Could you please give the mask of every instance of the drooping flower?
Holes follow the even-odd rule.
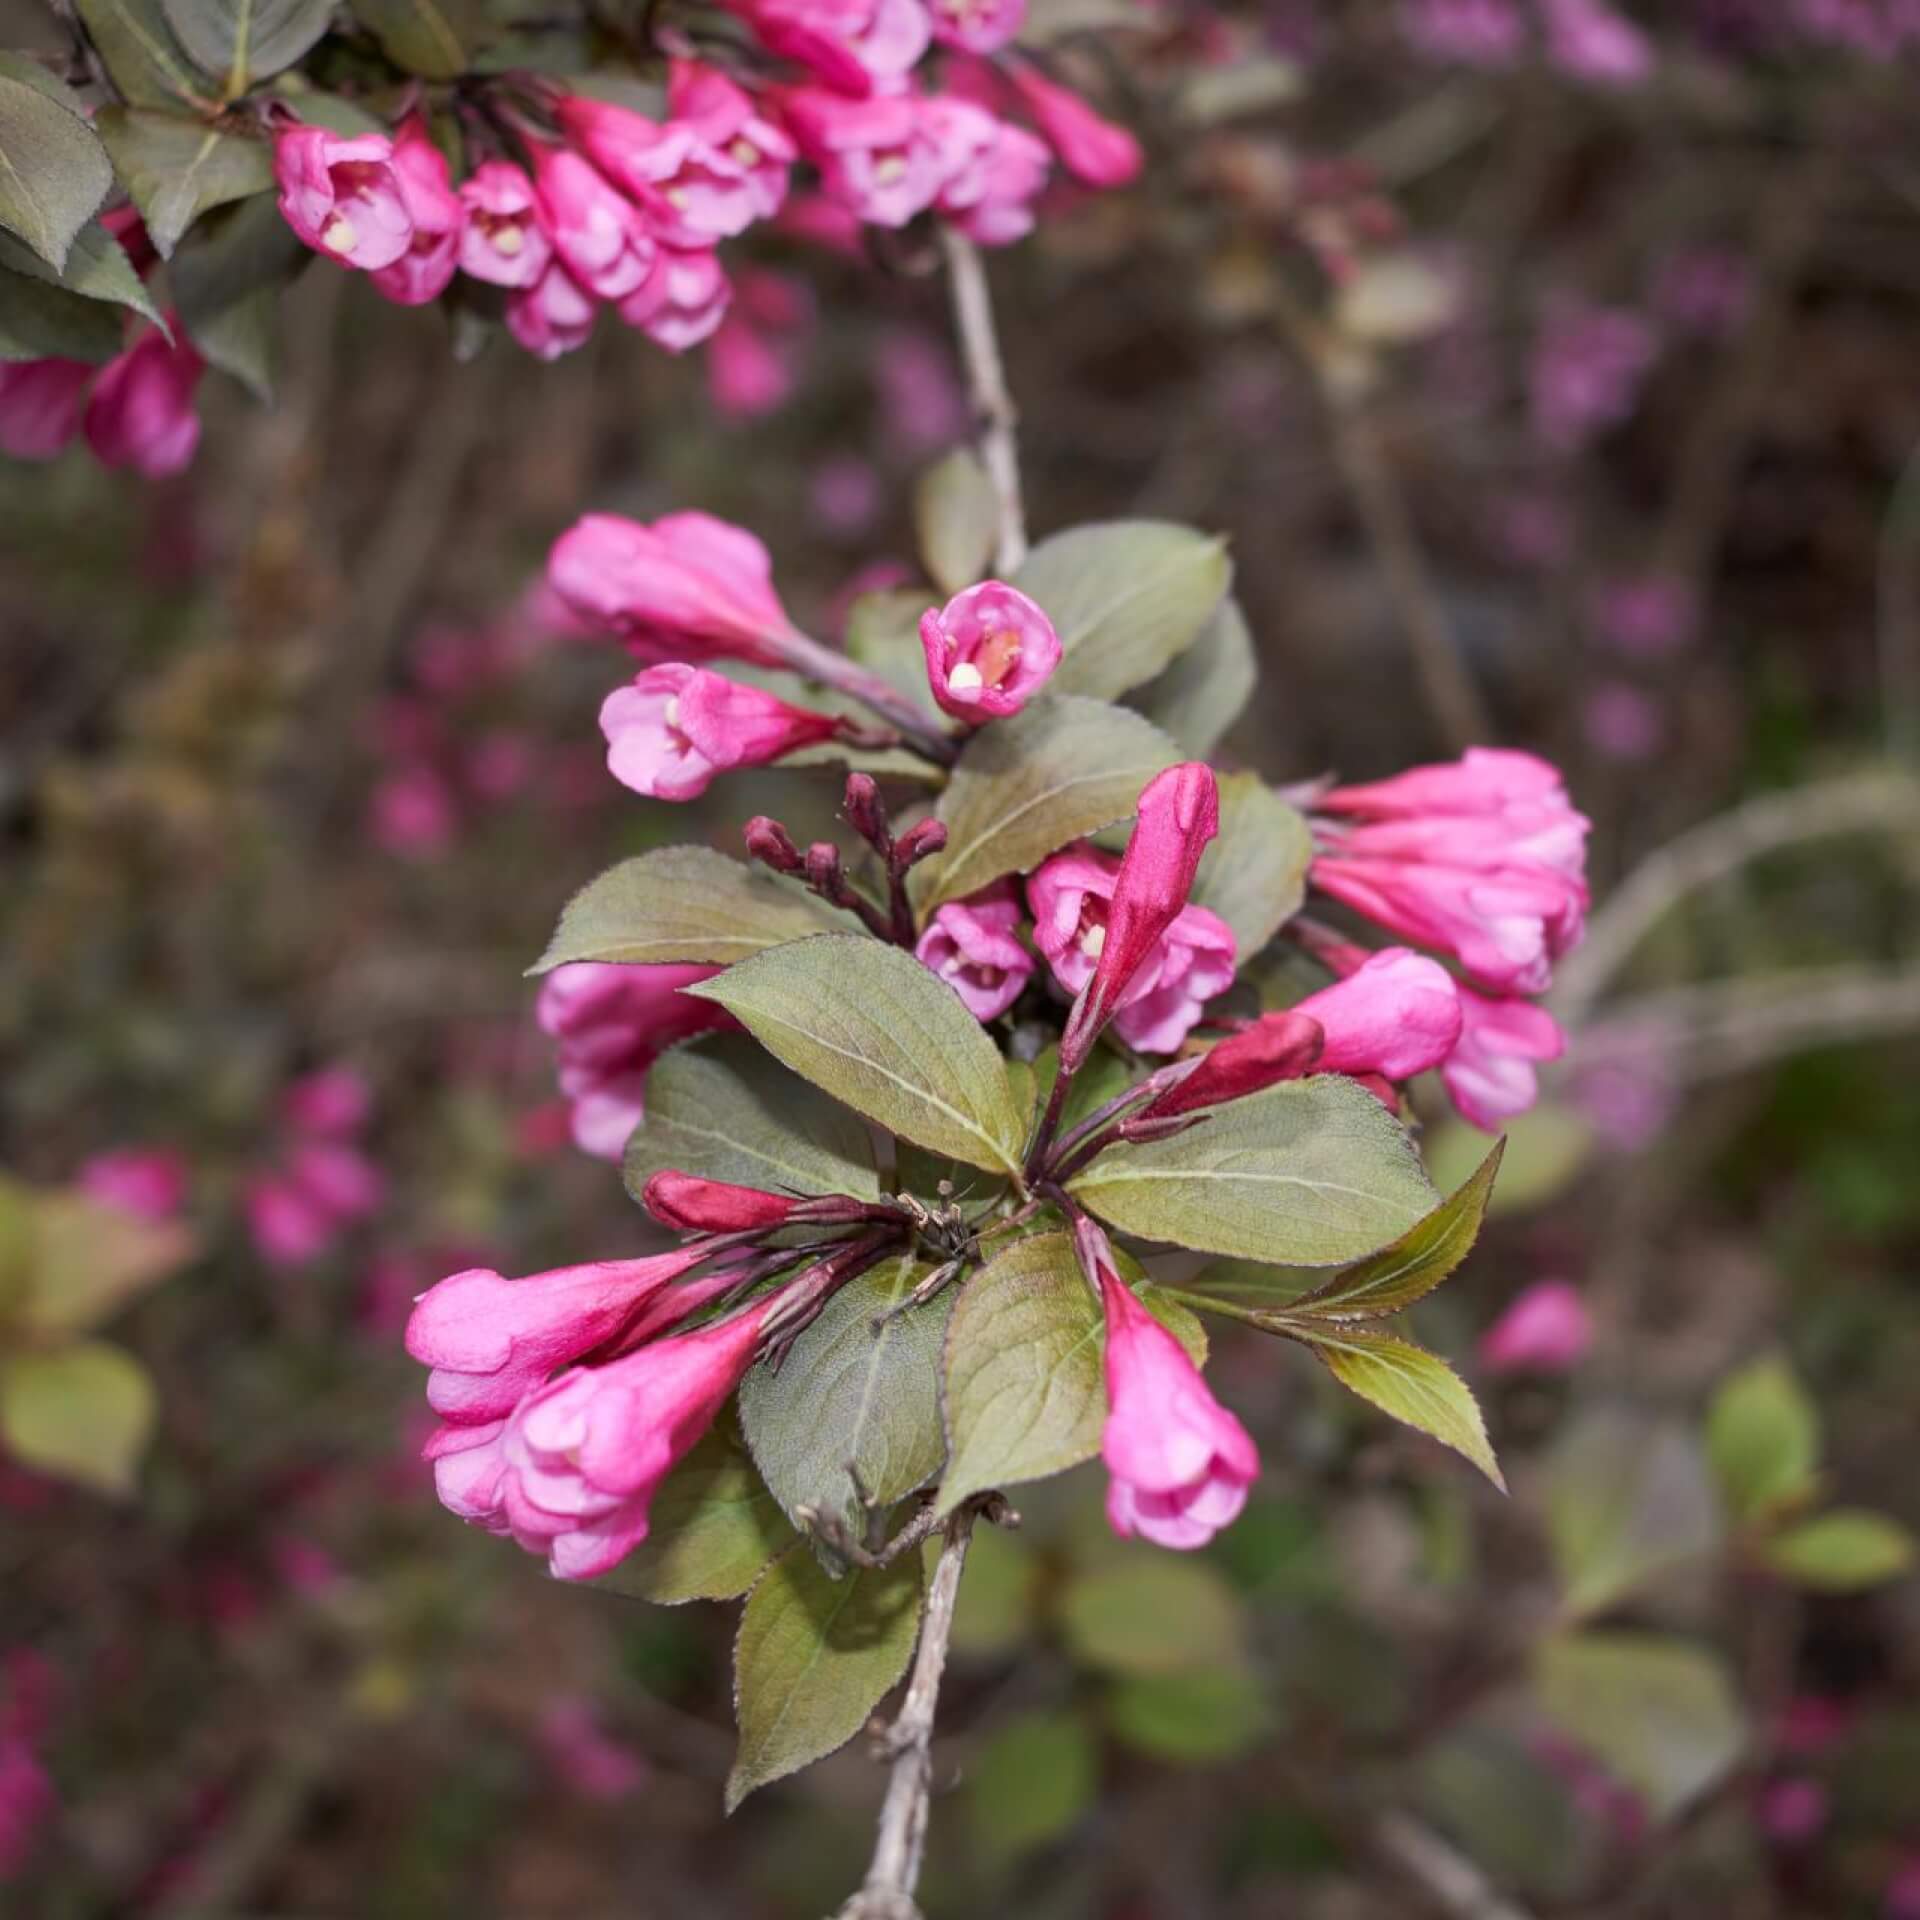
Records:
[[[86,407],[83,425],[90,448],[104,466],[130,468],[151,479],[174,475],[190,464],[200,440],[201,425],[194,398],[206,365],[175,322],[176,338],[172,343],[156,329],[145,332],[133,345],[102,368]]]
[[[429,137],[425,123],[417,113],[408,117],[395,134],[391,164],[413,229],[408,249],[393,263],[372,273],[374,285],[386,297],[402,305],[427,304],[445,291],[457,268],[466,211],[462,198],[452,189],[446,158]]]
[[[646,333],[656,344],[673,353],[681,353],[709,338],[720,326],[731,302],[732,286],[716,252],[710,248],[695,250],[662,246],[646,281],[617,305],[621,321]]]
[[[538,1023],[557,1043],[559,1086],[571,1104],[574,1139],[584,1152],[616,1162],[643,1113],[645,1078],[654,1061],[671,1045],[692,1035],[733,1024],[722,1008],[682,993],[679,989],[713,976],[717,968],[691,965],[630,966],[587,962],[559,966],[544,982],[538,999]]]
[[[608,764],[615,777],[636,792],[667,800],[687,800],[703,792],[717,773],[737,767],[760,765],[834,737],[842,724],[836,717],[798,707],[772,694],[681,663],[668,663],[643,670],[630,685],[612,691],[601,706],[600,725],[609,745]]]
[[[552,256],[552,246],[539,222],[533,184],[522,168],[508,161],[493,159],[482,162],[460,186],[459,194],[467,215],[459,240],[458,263],[460,270],[475,279],[513,289],[531,288],[539,283]]]
[[[601,300],[619,301],[639,287],[653,268],[657,245],[640,210],[614,187],[592,163],[571,148],[534,143],[531,147],[538,215],[557,255],[580,286]]]
[[[568,94],[556,110],[562,128],[603,174],[642,207],[658,240],[685,249],[709,249],[719,240],[739,235],[757,218],[758,192],[744,165],[724,150],[711,145],[691,123],[675,120],[663,125],[622,105]]]
[[[1032,231],[1035,221],[1032,204],[1046,184],[1052,160],[1046,143],[1023,128],[1012,125],[979,106],[959,98],[935,96],[924,103],[924,115],[941,152],[942,182],[934,205],[945,220],[982,246],[1007,246]]]
[[[552,361],[581,347],[591,334],[596,309],[592,297],[558,258],[549,258],[536,282],[516,289],[508,299],[505,319],[509,331],[522,347],[543,361]]]
[[[1579,1290],[1567,1281],[1542,1281],[1523,1290],[1481,1338],[1479,1353],[1483,1365],[1492,1373],[1528,1372],[1559,1373],[1571,1370],[1584,1359],[1592,1343],[1593,1327],[1590,1312]]]
[[[1007,880],[961,901],[947,903],[936,910],[918,939],[915,957],[953,988],[975,1018],[987,1023],[1005,1013],[1019,997],[1034,969],[1034,958],[1016,936],[1022,908],[1013,883]]]
[[[749,22],[758,38],[771,52],[810,69],[831,87],[859,97],[899,85],[927,50],[933,29],[921,0],[724,0],[730,9]]]
[[[321,127],[294,125],[276,136],[274,161],[281,214],[304,244],[350,267],[373,272],[392,265],[406,253],[412,241],[412,220],[394,160],[393,144],[385,134],[342,136]]]
[[[1004,70],[1039,129],[1068,172],[1087,185],[1098,188],[1122,187],[1138,177],[1145,161],[1140,144],[1130,131],[1102,117],[1077,93],[1046,78],[1027,61],[1011,61]]]
[[[1457,990],[1463,1023],[1459,1040],[1442,1068],[1442,1079],[1452,1103],[1466,1120],[1488,1132],[1498,1131],[1502,1122],[1531,1108],[1538,1097],[1537,1063],[1558,1059],[1565,1050],[1565,1036],[1549,1012],[1525,1000],[1511,997],[1492,999],[1461,985]]]
[[[1437,962],[1403,948],[1389,948],[1364,957],[1347,977],[1303,999],[1292,1011],[1312,1019],[1323,1029],[1323,1046],[1315,1064],[1315,1071],[1380,1076],[1392,1082],[1408,1079],[1445,1061],[1461,1038],[1462,1020],[1459,993],[1451,976]]]
[[[740,190],[754,219],[769,219],[779,211],[786,195],[796,148],[787,133],[764,115],[753,97],[715,66],[676,57],[669,62],[668,99],[671,120],[692,130],[710,150],[725,155],[741,172]]]
[[[764,545],[745,530],[696,511],[665,516],[650,526],[617,515],[586,515],[554,543],[548,574],[560,597],[580,615],[621,634],[644,657],[738,658],[766,666],[782,665],[781,642],[798,634],[773,590],[771,560]]]
[[[852,99],[823,88],[795,88],[781,95],[781,111],[803,154],[819,171],[823,191],[870,225],[901,228],[932,205],[943,184],[945,157],[922,101],[904,93]]]
[[[937,704],[950,715],[975,723],[1014,714],[1038,691],[1058,665],[1063,652],[1056,631],[1043,610],[1025,594],[995,579],[957,593],[943,608],[927,610],[918,624],[931,691]]]
[[[702,1248],[692,1247],[645,1259],[603,1261],[510,1279],[491,1269],[469,1269],[448,1276],[419,1296],[406,1328],[407,1353],[430,1368],[427,1401],[443,1419],[470,1426],[502,1419],[558,1368],[580,1359],[629,1329],[642,1308],[706,1257]]]
[[[1187,1550],[1201,1546],[1239,1514],[1259,1469],[1258,1452],[1242,1424],[1217,1402],[1185,1350],[1119,1279],[1103,1234],[1083,1220],[1078,1236],[1083,1264],[1095,1271],[1105,1320],[1105,1376],[1109,1409],[1102,1433],[1102,1456],[1110,1475],[1106,1508],[1113,1530],[1124,1537],[1138,1534],[1165,1547]]]
[[[87,391],[95,375],[95,368],[86,362],[57,358],[0,364],[0,453],[20,460],[46,460],[56,457],[78,435]]]

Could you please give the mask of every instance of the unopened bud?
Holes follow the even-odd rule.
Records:
[[[862,838],[884,855],[891,845],[886,810],[881,800],[876,780],[865,772],[849,773],[846,783],[843,806],[844,817]]]
[[[896,871],[904,872],[919,861],[940,852],[947,845],[948,829],[944,822],[932,817],[919,822],[898,837],[894,845],[893,864]]]
[[[749,821],[744,831],[745,844],[751,857],[784,874],[799,873],[804,862],[798,848],[783,826],[767,816],[757,816]]]
[[[679,1171],[664,1170],[653,1175],[643,1188],[643,1204],[658,1221],[680,1231],[737,1232],[774,1227],[785,1223],[797,1204],[790,1198],[754,1188],[696,1177]]]
[[[830,898],[843,884],[840,851],[830,842],[822,841],[811,844],[806,853],[804,863],[806,876],[810,885]]]

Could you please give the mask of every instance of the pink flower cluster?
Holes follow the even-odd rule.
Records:
[[[70,359],[52,358],[0,364],[0,454],[27,461],[52,460],[82,434],[94,455],[105,467],[130,469],[148,478],[165,478],[185,470],[197,450],[201,428],[194,397],[206,365],[173,318],[173,340],[154,327],[144,328],[128,348],[101,367]]]
[[[1003,245],[1028,233],[1055,151],[1082,181],[1116,185],[1138,172],[1139,149],[1130,136],[1006,48],[1024,13],[1024,0],[923,6],[920,0],[732,0],[766,52],[803,71],[805,78],[739,78],[695,58],[669,61],[664,119],[538,80],[496,118],[513,131],[514,150],[493,150],[458,184],[417,111],[393,133],[346,134],[291,121],[277,133],[275,163],[282,215],[304,243],[342,265],[367,272],[385,297],[412,306],[440,298],[458,273],[505,291],[505,324],[526,350],[551,360],[584,344],[602,304],[675,354],[716,335],[733,296],[718,246],[782,212],[797,161],[813,169],[826,202],[851,221],[894,229],[931,210],[982,245]],[[949,90],[926,92],[915,69],[937,40]],[[1022,110],[1038,132],[1003,116]]]
[[[359,1143],[371,1116],[371,1093],[363,1077],[352,1068],[336,1065],[319,1069],[288,1085],[281,1099],[281,1146],[273,1165],[250,1176],[243,1189],[243,1208],[256,1249],[269,1264],[282,1268],[303,1268],[325,1257],[349,1228],[376,1213],[385,1199],[385,1176]]]

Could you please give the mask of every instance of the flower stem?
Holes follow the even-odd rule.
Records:
[[[913,751],[942,767],[951,766],[958,755],[958,744],[934,726],[927,712],[881,677],[844,655],[808,637],[797,633],[784,636],[778,644],[786,664],[795,672],[825,684],[872,709],[897,728]]]
[[[984,264],[974,242],[944,223],[939,231],[949,273],[950,292],[969,393],[975,417],[980,457],[994,492],[998,514],[994,568],[1001,577],[1015,574],[1026,557],[1028,546],[1016,434],[1018,416],[1006,382]]]

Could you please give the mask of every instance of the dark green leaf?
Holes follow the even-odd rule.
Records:
[[[995,490],[978,458],[968,447],[956,447],[920,476],[914,496],[914,516],[920,554],[931,577],[949,597],[982,580],[993,556],[998,518]]]
[[[1233,929],[1242,959],[1257,953],[1303,903],[1312,844],[1305,818],[1250,772],[1227,775],[1219,780],[1220,831],[1200,862],[1191,901],[1218,914]]]
[[[352,13],[374,36],[389,59],[404,70],[429,79],[450,80],[459,77],[473,64],[474,52],[484,36],[484,16],[478,0],[351,0]]]
[[[1098,1781],[1098,1743],[1080,1720],[1058,1714],[1032,1713],[1013,1718],[996,1728],[968,1772],[969,1818],[977,1851],[989,1867],[1002,1867],[1063,1836],[1094,1803]]]
[[[1070,1235],[1056,1231],[1014,1241],[965,1283],[951,1315],[945,1349],[945,1409],[951,1449],[937,1504],[944,1514],[975,1493],[1048,1477],[1090,1459],[1098,1450],[1106,1411],[1103,1316],[1078,1268]],[[1148,1307],[1199,1361],[1205,1357],[1204,1332],[1190,1314],[1136,1281],[1137,1268],[1121,1254],[1121,1272]]]
[[[1706,1427],[1707,1456],[1734,1513],[1751,1520],[1803,1498],[1812,1491],[1820,1448],[1819,1412],[1784,1360],[1770,1355],[1752,1363],[1722,1383],[1709,1410]]]
[[[538,974],[577,960],[649,965],[672,962],[729,965],[771,948],[844,926],[842,917],[797,886],[705,847],[673,846],[623,861],[592,881],[569,901],[546,951],[529,973]]]
[[[1111,1147],[1071,1183],[1072,1192],[1104,1220],[1126,1232],[1199,1250],[1277,1264],[1335,1265],[1373,1253],[1403,1234],[1427,1213],[1437,1199],[1404,1130],[1364,1088],[1343,1077],[1329,1075],[1276,1086],[1223,1107],[1183,1134],[1143,1145]]]
[[[1243,1604],[1222,1574],[1202,1560],[1146,1548],[1073,1578],[1060,1599],[1060,1623],[1068,1647],[1079,1663],[1100,1671],[1122,1674],[1159,1674],[1240,1663],[1245,1651],[1245,1622]]]
[[[1564,1732],[1593,1753],[1645,1798],[1655,1819],[1666,1820],[1728,1773],[1743,1752],[1747,1731],[1725,1667],[1718,1655],[1685,1642],[1651,1634],[1582,1631],[1548,1638],[1536,1651],[1533,1681],[1539,1705]]]
[[[1052,683],[1054,691],[1109,700],[1153,678],[1194,641],[1226,592],[1232,569],[1222,540],[1173,523],[1146,520],[1111,522],[1073,528],[1039,543],[1012,582],[1048,612],[1065,651]]]
[[[149,110],[111,107],[102,109],[94,122],[119,175],[140,210],[150,237],[163,258],[169,257],[189,225],[208,209],[268,191],[273,185],[272,155],[265,141],[226,132],[180,115]]]
[[[236,99],[254,85],[298,61],[326,32],[334,0],[160,0],[167,20],[187,54],[205,71],[220,78],[226,99]]]
[[[109,193],[114,175],[104,149],[84,117],[80,99],[28,55],[0,51],[0,226],[18,235],[36,257],[57,273],[65,268],[70,247]]]
[[[196,222],[180,243],[169,265],[168,278],[174,301],[190,334],[262,293],[276,294],[300,274],[315,256],[299,241],[279,212],[275,195],[266,193],[215,210]]]
[[[905,1671],[915,1643],[922,1596],[922,1560],[911,1552],[881,1570],[859,1571],[835,1581],[802,1545],[777,1559],[755,1586],[743,1611],[735,1653],[735,1698],[740,1744],[725,1792],[728,1812],[755,1790],[835,1750],[859,1731],[879,1702]]]
[[[946,1457],[938,1396],[940,1360],[952,1293],[887,1318],[932,1270],[911,1252],[893,1257],[841,1288],[793,1345],[776,1372],[762,1365],[747,1376],[738,1396],[746,1438],[766,1482],[795,1526],[806,1526],[802,1510],[842,1523],[856,1541],[864,1536],[866,1513],[854,1480],[882,1511],[933,1478]]]
[[[261,290],[186,326],[190,339],[210,365],[241,383],[261,404],[270,404],[278,375],[280,298],[273,291]]]
[[[644,1118],[629,1139],[622,1176],[636,1200],[653,1174],[667,1169],[769,1191],[877,1197],[880,1191],[868,1128],[853,1114],[780,1065],[747,1036],[716,1035],[666,1053],[649,1073]]]
[[[1460,1453],[1504,1491],[1505,1482],[1494,1456],[1475,1397],[1444,1360],[1411,1342],[1377,1330],[1353,1326],[1301,1326],[1297,1335],[1311,1345],[1341,1384],[1382,1411]]]
[[[95,1341],[82,1341],[49,1349],[22,1351],[0,1359],[0,1440],[7,1454],[22,1465],[107,1493],[129,1493],[155,1422],[156,1405],[152,1383],[141,1364],[118,1347]]]
[[[915,896],[923,915],[948,900],[961,899],[1007,873],[1025,873],[1067,843],[1134,814],[1143,785],[1178,758],[1172,743],[1140,716],[1096,700],[1048,695],[1032,701],[1021,713],[982,729],[964,749],[937,810],[949,833],[946,849],[914,870]]]
[[[1258,681],[1258,669],[1251,636],[1238,602],[1229,596],[1210,616],[1194,643],[1156,678],[1129,696],[1129,702],[1175,741],[1184,757],[1208,759],[1231,725],[1244,713]]]
[[[930,702],[924,652],[918,637],[918,618],[933,602],[925,589],[898,589],[865,593],[853,602],[847,617],[844,645],[849,657],[877,672],[900,692],[926,709],[929,726],[943,724]]]
[[[195,69],[167,21],[158,0],[77,0],[78,10],[89,37],[124,99],[136,107],[211,109],[217,103],[212,100],[213,84]]]
[[[125,344],[122,318],[113,308],[0,266],[0,363],[55,357],[100,363],[113,358]]]
[[[951,988],[903,950],[862,935],[829,934],[763,951],[687,991],[721,1005],[743,1022],[776,1058],[868,1119],[925,1148],[995,1172],[1017,1172],[1023,1143],[1022,1123],[1000,1055],[993,1042]]]
[[[706,1436],[669,1474],[652,1501],[648,1538],[612,1572],[593,1583],[607,1590],[667,1606],[702,1599],[729,1599],[747,1591],[775,1556],[793,1545],[793,1532],[746,1454],[731,1436],[718,1428]]]
[[[76,236],[68,253],[64,270],[58,273],[11,236],[0,233],[0,266],[73,294],[111,307],[127,309],[164,328],[163,316],[119,242],[97,222],[91,222]]]
[[[1892,1518],[1866,1510],[1843,1508],[1824,1513],[1776,1536],[1765,1545],[1763,1556],[1771,1570],[1801,1585],[1823,1592],[1852,1592],[1879,1585],[1904,1575],[1915,1563],[1916,1545],[1912,1535]]]

